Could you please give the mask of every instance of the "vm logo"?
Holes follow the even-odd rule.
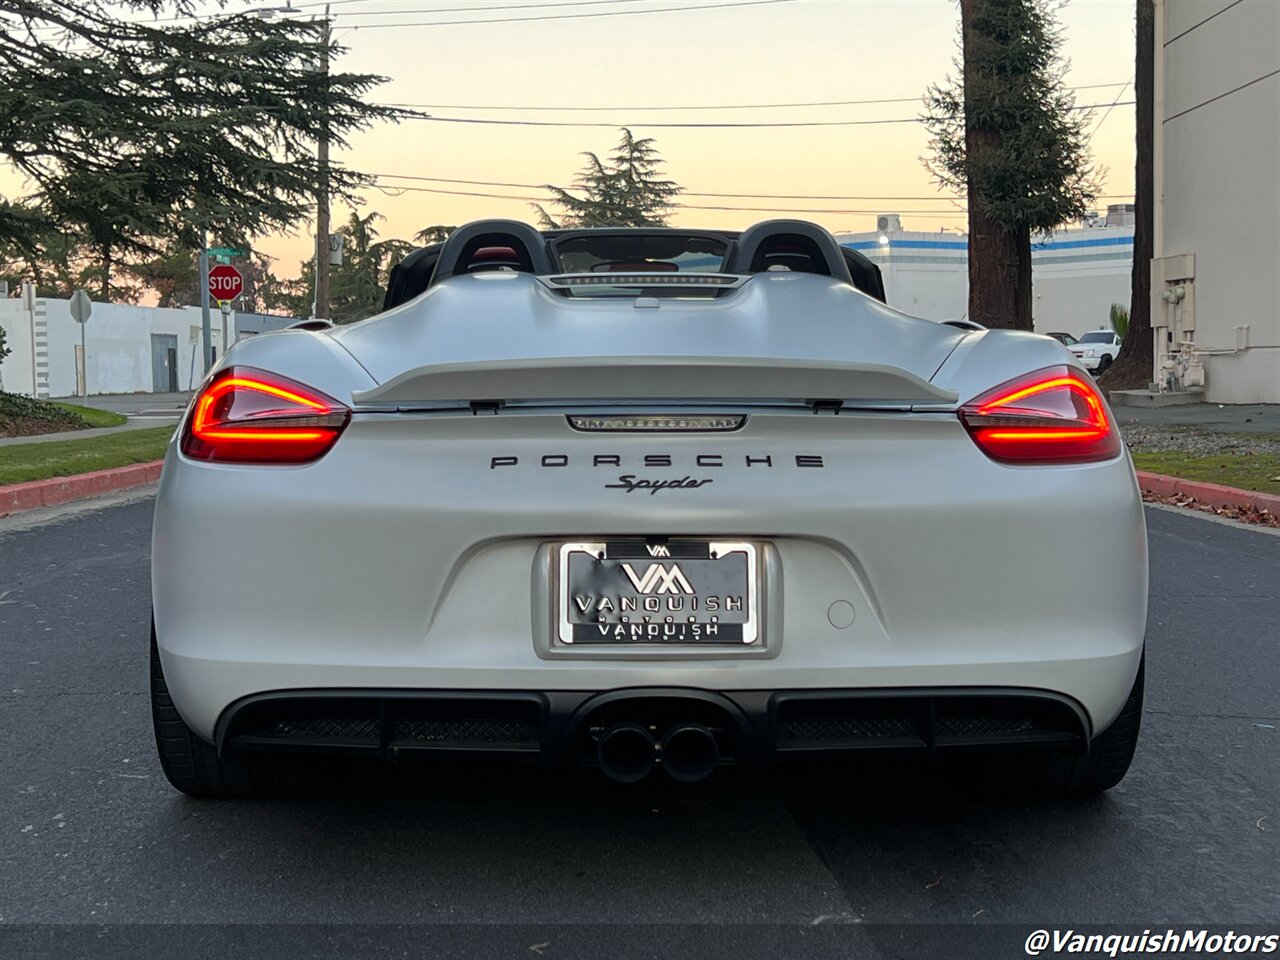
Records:
[[[670,552],[667,546],[658,544],[660,545],[647,545],[647,551],[651,557],[670,557]]]
[[[660,563],[649,564],[643,575],[637,575],[630,563],[622,563],[622,569],[637,592],[644,595],[657,594],[694,594],[695,591],[677,564],[673,564],[669,569]]]

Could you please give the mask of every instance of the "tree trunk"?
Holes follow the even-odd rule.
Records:
[[[984,212],[975,183],[971,176],[967,186],[968,226],[968,277],[969,287],[967,319],[989,327],[1017,327],[1019,315],[1019,299],[1020,253],[1017,236],[1008,233]],[[985,0],[960,0],[965,100],[965,152],[971,164],[985,153],[998,151],[1002,145],[999,131],[978,126],[972,119],[975,111],[969,108],[969,100],[978,85],[975,79],[975,44],[982,42],[974,25],[979,6]],[[1028,305],[1030,296],[1030,277],[1027,281]]]
[[[1152,381],[1154,360],[1151,315],[1151,264],[1154,248],[1153,208],[1154,150],[1154,66],[1155,48],[1153,0],[1136,0],[1136,49],[1135,72],[1136,126],[1135,195],[1135,221],[1129,326],[1118,359],[1100,381],[1106,389],[1143,388]]]
[[[1033,330],[1033,271],[1031,250],[1030,227],[1023,227],[1015,235],[1017,259],[1014,328],[1027,331]]]
[[[100,299],[103,303],[110,302],[110,282],[112,262],[111,255],[111,251],[109,247],[104,247],[102,251],[101,262],[102,274],[100,292]]]

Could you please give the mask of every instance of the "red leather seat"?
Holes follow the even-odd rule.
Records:
[[[595,264],[592,268],[592,272],[631,273],[677,272],[679,268],[677,264],[665,261],[633,260],[635,261],[609,261]]]
[[[514,248],[505,246],[479,247],[472,255],[466,269],[467,273],[489,270],[507,269],[516,270],[522,269],[518,253]]]

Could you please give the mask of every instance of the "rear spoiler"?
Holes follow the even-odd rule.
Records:
[[[801,358],[648,356],[596,357],[575,357],[491,360],[433,364],[415,368],[369,390],[355,392],[353,399],[359,408],[423,408],[455,405],[563,401],[608,402],[715,402],[842,403],[864,407],[902,407],[917,404],[942,405],[956,403],[957,394],[934,385],[907,371],[890,365]]]

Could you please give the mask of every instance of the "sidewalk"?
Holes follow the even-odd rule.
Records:
[[[169,416],[153,416],[132,418],[125,424],[119,426],[66,431],[27,436],[0,438],[0,447],[25,444],[80,440],[112,434],[174,425],[180,420],[180,413]]]
[[[1211,433],[1243,433],[1280,437],[1280,404],[1221,405],[1208,403],[1199,403],[1153,408],[1119,406],[1112,410],[1123,431],[1129,425],[1191,429]]]
[[[122,414],[130,417],[141,416],[166,416],[178,418],[184,410],[190,398],[190,394],[185,392],[176,393],[147,393],[92,395],[85,400],[78,396],[51,398],[55,402],[70,403]]]

